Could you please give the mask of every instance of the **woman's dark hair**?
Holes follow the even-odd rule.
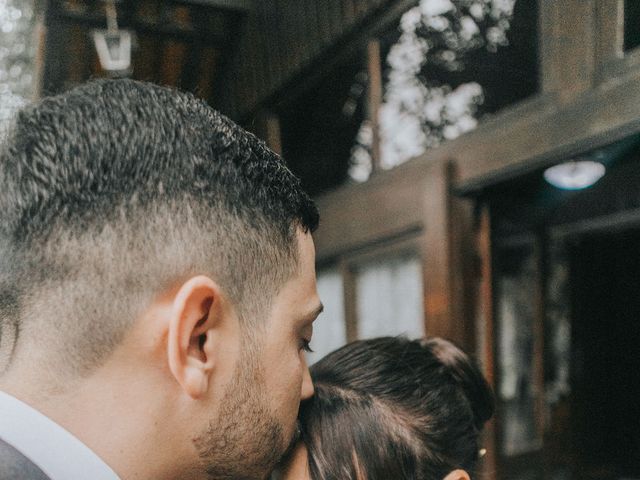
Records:
[[[315,396],[303,405],[300,413],[302,437],[308,449],[311,478],[315,480],[361,479],[372,480],[410,479],[417,480],[440,480],[455,469],[464,469],[472,476],[479,456],[478,437],[485,422],[492,416],[494,408],[493,394],[485,379],[466,354],[449,342],[438,338],[411,341],[405,338],[384,337],[354,342],[328,355],[310,368],[315,387]]]

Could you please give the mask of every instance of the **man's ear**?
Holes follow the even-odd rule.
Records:
[[[448,474],[443,480],[470,480],[470,478],[468,474],[465,470],[457,469]]]
[[[169,323],[167,344],[168,361],[171,372],[187,394],[193,398],[199,398],[207,392],[210,382],[210,378],[214,365],[214,328],[219,324],[222,311],[221,304],[223,296],[220,287],[212,280],[205,276],[197,276],[191,278],[181,285],[172,302]]]

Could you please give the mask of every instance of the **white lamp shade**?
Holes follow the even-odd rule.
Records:
[[[115,72],[129,70],[131,63],[131,56],[132,36],[131,32],[124,30],[119,30],[112,32],[105,30],[94,30],[93,37],[101,66],[104,70]]]
[[[572,161],[553,166],[544,171],[544,176],[545,180],[552,185],[558,188],[566,190],[577,190],[587,188],[591,186],[604,176],[606,169],[604,165],[595,161],[585,160],[580,161]]]

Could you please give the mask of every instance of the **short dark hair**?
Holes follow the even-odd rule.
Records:
[[[315,387],[315,396],[302,405],[300,415],[302,438],[307,447],[312,480],[332,480],[346,478],[373,480],[405,479],[436,480],[459,468],[473,474],[479,455],[478,437],[484,424],[493,414],[494,404],[492,391],[480,372],[462,351],[449,342],[438,338],[411,341],[401,337],[384,337],[353,342],[328,355],[310,368]]]
[[[143,306],[170,284],[193,274],[207,274],[216,280],[235,302],[245,323],[254,320],[276,292],[297,267],[297,230],[312,231],[318,226],[318,210],[283,161],[262,142],[190,94],[131,80],[98,80],[25,108],[17,115],[0,156],[0,312],[2,343],[6,346],[10,334],[13,349],[24,335],[48,351],[59,352],[79,369],[95,367],[116,346]]]

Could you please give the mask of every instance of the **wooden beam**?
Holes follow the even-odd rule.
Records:
[[[318,199],[318,205],[322,217],[329,220],[314,234],[319,262],[323,261],[358,250],[366,245],[384,242],[423,230],[424,223],[423,206],[421,200],[427,195],[425,182],[430,170],[426,165],[405,165],[383,172],[363,184],[345,186]]]
[[[570,102],[559,105],[556,94],[547,94],[531,99],[498,114],[481,124],[477,129],[427,152],[414,162],[427,164],[455,157],[459,168],[456,190],[463,194],[470,194],[497,182],[505,181],[536,169],[545,167],[636,134],[640,133],[640,66],[629,70],[615,79],[583,93]]]

